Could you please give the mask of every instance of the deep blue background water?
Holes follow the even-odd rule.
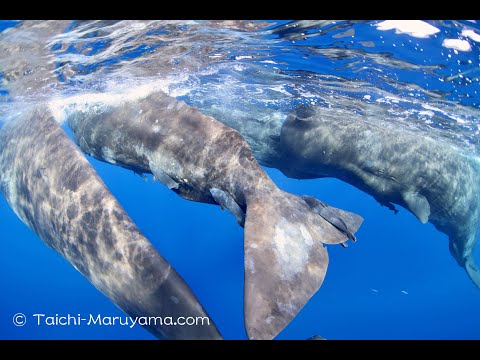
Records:
[[[329,246],[330,263],[324,284],[289,326],[279,335],[278,339],[304,339],[317,334],[329,339],[480,339],[480,292],[449,254],[447,238],[430,224],[423,225],[410,213],[401,208],[398,215],[381,206],[371,197],[335,179],[297,180],[287,178],[277,170],[265,169],[281,190],[314,196],[336,207],[360,214],[366,219],[357,234],[358,242],[345,249],[340,246]],[[148,182],[131,172],[87,157],[109,188],[146,236],[187,281],[225,338],[230,339],[246,339],[243,321],[243,230],[237,225],[233,216],[216,206],[186,201],[158,183]],[[152,335],[138,325],[133,328],[118,326],[37,326],[33,314],[62,315],[71,314],[113,316],[126,316],[63,258],[47,247],[17,217],[0,195],[0,295],[0,339],[153,339]],[[13,324],[12,318],[15,313],[24,313],[27,317],[26,326],[18,327]]]
[[[330,264],[325,281],[320,290],[278,338],[285,339],[302,339],[318,334],[329,339],[480,339],[479,292],[449,254],[446,236],[437,231],[429,224],[423,225],[404,209],[396,215],[378,205],[371,197],[334,179],[300,181],[286,178],[276,170],[266,170],[278,186],[293,193],[313,195],[335,206],[362,214],[366,220],[357,234],[358,242],[345,249],[339,246],[329,246]],[[105,182],[139,227],[188,282],[224,336],[231,339],[246,338],[243,322],[243,232],[230,214],[215,206],[185,201],[158,183],[147,182],[131,172],[89,158]],[[2,197],[0,201],[0,213],[3,240],[0,244],[0,271],[3,275],[0,305],[0,337],[8,339],[152,339],[151,335],[139,326],[133,328],[88,326],[74,327],[37,326],[31,317],[34,313],[57,314],[101,314],[107,316],[123,316],[122,312],[100,293],[64,259],[48,248],[15,216]],[[18,312],[26,314],[29,320],[24,327],[15,327],[11,317]]]

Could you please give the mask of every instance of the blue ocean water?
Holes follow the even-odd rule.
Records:
[[[316,335],[331,339],[480,339],[480,292],[449,254],[447,237],[428,223],[423,225],[409,212],[401,208],[398,214],[380,206],[372,197],[336,179],[297,180],[288,178],[276,169],[264,168],[280,189],[296,194],[314,196],[333,206],[360,214],[366,219],[356,235],[358,242],[347,247],[329,246],[330,263],[324,284],[286,329],[279,335],[277,339],[304,339]],[[318,89],[327,100],[330,91],[341,105],[351,101],[398,97],[392,106],[406,101],[410,110],[415,110],[423,100],[432,107],[436,117],[428,117],[432,128],[444,129],[446,137],[456,139],[475,151],[478,140],[480,42],[465,35],[459,37],[472,47],[468,52],[442,46],[444,38],[456,38],[466,28],[480,35],[480,24],[467,22],[446,22],[436,25],[441,31],[437,37],[417,38],[390,30],[380,32],[373,22],[366,24],[343,23],[305,26],[300,32],[291,29],[304,25],[294,22],[272,22],[266,29],[278,29],[262,36],[272,40],[271,49],[254,47],[248,39],[225,59],[256,70],[256,63],[269,59],[268,69],[281,72],[281,78],[269,81],[268,73],[257,83],[240,77],[235,69],[219,67],[220,71],[200,73],[193,81],[173,83],[173,89],[190,87],[191,92],[179,92],[187,102],[207,88],[225,97],[233,97],[241,103],[233,87],[243,80],[250,87],[286,83],[301,76],[310,77],[303,85],[304,94]],[[103,180],[145,235],[185,279],[226,339],[246,339],[243,318],[243,232],[232,215],[216,206],[183,200],[164,186],[126,170],[87,157]],[[17,218],[4,199],[0,195],[0,266],[2,295],[0,299],[0,339],[155,339],[140,326],[51,326],[37,323],[34,314],[126,316],[64,259],[49,248]],[[62,81],[85,91],[100,74],[110,74],[118,63],[145,56],[145,47],[134,47],[135,51],[117,61],[105,59],[80,72],[78,63],[68,64],[78,74]],[[15,326],[13,316],[19,313],[26,314],[25,326]],[[353,43],[349,47],[351,35],[337,36],[352,29],[356,29]],[[286,106],[283,97],[276,104],[262,103],[264,107]],[[102,53],[98,40],[88,51]],[[333,28],[328,36],[307,36]],[[0,22],[0,31],[18,23]],[[378,38],[375,48],[360,44]],[[352,83],[361,84],[355,93],[350,91]],[[264,91],[257,102],[274,93]],[[63,73],[63,64],[57,66],[57,75]],[[326,87],[328,79],[316,76],[336,77]],[[340,88],[337,77],[349,85]],[[463,122],[451,121],[454,116],[461,117]],[[324,54],[332,50],[339,50],[332,56]],[[70,53],[86,51],[70,48]],[[398,62],[386,63],[384,59],[394,59]],[[65,46],[53,47],[65,52]],[[212,63],[204,66],[212,70]],[[322,81],[322,88],[314,87]]]

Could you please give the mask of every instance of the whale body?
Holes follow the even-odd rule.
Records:
[[[293,195],[280,190],[271,180],[254,158],[250,148],[243,137],[237,131],[222,124],[185,103],[158,91],[133,101],[124,101],[113,105],[94,101],[67,109],[68,122],[76,143],[88,154],[100,160],[142,173],[153,173],[155,178],[184,198],[190,200],[220,205],[230,211],[244,228],[245,266],[245,326],[250,339],[270,339],[275,337],[295,316],[322,284],[327,268],[329,258],[323,244],[342,244],[351,239],[363,220],[360,216],[332,207],[316,199]]]
[[[41,106],[12,119],[0,129],[0,189],[12,209],[27,226],[34,231],[43,242],[66,259],[100,291],[132,318],[145,317],[145,328],[158,338],[167,339],[222,339],[221,335],[187,284],[167,261],[161,256],[144,236],[107,188],[83,154],[54,119],[46,106]],[[171,317],[175,319],[181,316],[191,316],[200,320],[193,326],[170,325],[163,323],[160,318]]]
[[[340,116],[332,109],[318,108],[300,108],[288,116],[281,127],[280,140],[281,161],[276,164],[287,176],[300,179],[305,178],[332,177],[342,180],[373,196],[379,203],[397,212],[394,203],[411,211],[422,223],[431,222],[438,230],[449,236],[449,250],[460,266],[464,267],[474,283],[480,288],[480,273],[473,259],[473,253],[478,237],[478,230],[480,223],[480,162],[478,158],[464,153],[458,148],[448,143],[407,127],[385,123],[369,121],[360,115]]]

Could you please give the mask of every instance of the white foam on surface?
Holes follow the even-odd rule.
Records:
[[[463,52],[471,51],[471,47],[470,43],[466,40],[456,39],[446,39],[442,41],[442,46],[460,51],[465,51]]]
[[[236,59],[237,60],[248,59],[252,59],[253,57],[248,55],[248,56],[246,55],[244,56],[236,56],[235,60]]]
[[[65,121],[66,115],[66,110],[74,108],[78,110],[85,111],[92,108],[93,105],[101,105],[114,106],[123,102],[128,102],[140,100],[157,91],[162,91],[169,94],[169,85],[171,82],[167,79],[159,79],[136,85],[128,84],[111,84],[112,91],[84,93],[65,97],[57,97],[49,101],[48,105],[56,121],[61,124]]]
[[[429,105],[430,104],[421,104],[422,107],[428,110],[432,110],[436,112],[438,112],[444,115],[449,118],[454,120],[460,124],[465,124],[466,122],[466,120],[454,115],[452,114],[454,113],[448,113],[445,111],[437,107]]]
[[[422,110],[417,113],[421,116],[425,116],[432,117],[435,115],[434,112],[433,112],[429,110]]]
[[[269,87],[270,90],[286,95],[288,97],[292,97],[292,94],[285,90],[285,86],[283,85],[275,85],[277,86],[273,86]]]
[[[379,103],[384,103],[389,104],[393,103],[397,104],[399,103],[401,99],[398,98],[393,96],[384,96],[386,97],[376,99],[375,101]]]
[[[461,35],[469,38],[474,41],[479,42],[480,42],[480,35],[476,33],[472,30],[462,30],[462,31]]]
[[[397,34],[407,34],[413,37],[422,38],[426,38],[441,31],[439,29],[423,21],[419,20],[387,20],[376,24],[377,29],[383,31],[395,29]]]

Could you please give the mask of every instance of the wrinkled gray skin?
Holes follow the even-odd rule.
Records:
[[[124,101],[117,105],[108,105],[94,102],[74,108],[68,112],[68,121],[76,142],[87,153],[98,159],[130,169],[138,173],[153,173],[156,178],[185,199],[221,205],[234,214],[239,224],[244,225],[245,267],[245,323],[248,336],[252,339],[272,339],[290,322],[322,284],[328,264],[328,256],[323,244],[343,244],[359,227],[363,219],[357,215],[338,209],[323,211],[324,217],[333,216],[328,222],[314,210],[304,198],[280,191],[266,174],[254,158],[249,146],[238,132],[201,113],[196,109],[161,92],[156,92],[142,99],[131,101]],[[347,232],[340,230],[333,224],[345,224]]]
[[[277,165],[288,177],[299,178],[335,177],[348,183],[371,195],[380,203],[396,211],[393,204],[397,204],[409,210],[423,223],[429,221],[439,230],[448,235],[451,253],[460,266],[464,267],[475,284],[480,288],[480,273],[474,263],[472,253],[476,244],[480,219],[480,162],[476,158],[464,155],[460,150],[444,142],[407,128],[385,124],[366,122],[362,116],[337,117],[334,111],[323,108],[302,109],[288,116],[281,129],[280,140],[282,159]]]
[[[110,192],[81,152],[52,117],[46,108],[40,108],[13,119],[0,130],[0,188],[14,212],[29,227],[48,245],[66,259],[122,310],[132,317],[167,317],[189,316],[207,318],[207,314],[185,282],[165,259],[164,260],[136,226]],[[153,320],[146,328],[158,338],[175,339],[221,339],[220,335],[211,319],[209,324],[190,326],[172,326],[156,324]]]

